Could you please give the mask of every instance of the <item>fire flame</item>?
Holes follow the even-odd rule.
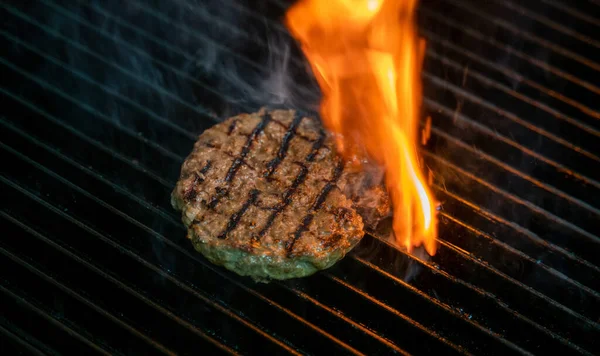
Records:
[[[325,126],[338,137],[337,144],[341,154],[349,158],[355,158],[359,148],[363,149],[374,159],[386,168],[386,185],[394,204],[394,218],[393,227],[396,241],[411,251],[413,247],[423,245],[430,256],[435,253],[437,228],[434,202],[419,167],[417,149],[421,96],[420,76],[426,41],[418,37],[414,16],[418,0],[301,0],[289,9],[286,15],[286,25],[300,45],[311,66],[324,95],[320,110]]]

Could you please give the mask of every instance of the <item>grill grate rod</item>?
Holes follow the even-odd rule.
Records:
[[[235,352],[206,334],[191,324],[184,320],[147,298],[130,287],[111,276],[53,241],[34,230],[30,229],[27,225],[14,218],[3,211],[0,211],[0,215],[6,219],[11,221],[39,239],[93,271],[104,278],[109,280],[122,289],[137,297],[137,298],[153,307],[202,338],[212,343],[216,346],[231,353]],[[25,195],[39,204],[70,221],[78,226],[83,228],[98,237],[106,241],[107,239],[81,222],[71,217],[67,214],[51,205],[0,175],[0,181]],[[126,252],[122,246],[116,246],[121,251]]]
[[[0,175],[0,181],[16,190],[50,210],[80,227],[84,229],[102,241],[118,249],[146,267],[157,273],[163,277],[172,281],[179,287],[194,295],[197,298],[210,305],[224,314],[250,328],[264,337],[268,340],[278,345],[291,354],[298,354],[297,352],[257,327],[243,319],[233,312],[205,297],[198,292],[172,276],[148,262],[133,252],[105,237],[90,227],[44,201]],[[120,288],[125,290],[139,299],[165,314],[178,323],[184,326],[199,336],[221,348],[228,348],[185,320],[164,308],[88,262],[80,258],[49,239],[34,231],[27,229],[29,233],[34,233],[36,237],[51,245],[65,254],[99,274],[106,279],[108,279]],[[0,212],[2,216],[7,217],[11,220],[17,222],[21,227],[26,228],[26,225],[15,219],[3,212]],[[56,178],[61,180],[65,183],[68,183],[58,175]],[[118,210],[110,207],[114,212]],[[101,206],[105,204],[98,201]]]
[[[568,169],[564,169],[563,171],[567,173],[572,173],[572,171]],[[581,179],[583,178],[583,176],[579,175],[576,176]],[[445,86],[448,86],[448,84],[443,82]],[[592,183],[592,182],[593,181],[589,181],[586,183]],[[554,162],[550,160],[549,160],[546,162]],[[517,147],[521,147],[519,146],[514,146]],[[188,76],[187,76],[188,78],[190,77]],[[594,183],[596,183],[597,182],[593,182]],[[580,151],[582,150],[577,150]],[[531,127],[530,128],[531,130]],[[181,128],[180,129],[181,131]],[[189,136],[189,133],[188,134]]]
[[[120,72],[136,81],[144,83],[155,90],[162,95],[171,99],[181,105],[201,115],[207,115],[208,113],[193,105],[181,99],[180,97],[165,89],[136,75],[127,69],[113,63],[102,56],[83,45],[64,36],[59,32],[52,29],[30,17],[9,5],[3,4],[2,7],[13,15],[25,21],[42,29],[46,32],[54,37],[59,38],[77,49],[86,53],[104,63],[119,70]],[[7,33],[2,30],[3,35]]]
[[[246,39],[253,41],[264,48],[267,45],[261,39],[254,36],[250,36],[246,33],[237,29],[237,28],[230,23],[224,22],[217,17],[207,13],[204,9],[193,8],[192,11],[196,14],[221,26],[225,26],[229,29],[235,30],[239,34],[245,36]],[[162,15],[156,14],[150,10],[146,10],[154,16],[180,29],[184,29],[193,34],[193,33],[183,26],[174,24],[167,18]],[[245,9],[244,13],[258,16],[254,12],[249,10],[242,6],[236,6],[228,1],[224,3],[242,12]],[[283,34],[287,33],[285,29],[279,24],[272,21],[273,20],[266,19],[268,24]],[[103,10],[102,13],[106,16],[115,16]],[[593,115],[600,116],[600,113],[592,111]],[[120,21],[118,18],[110,17],[116,21]],[[179,0],[171,0],[180,3],[182,2]],[[547,90],[545,91],[548,92],[553,93],[553,91]],[[228,54],[231,50],[227,50]],[[574,100],[570,102],[576,103]],[[296,58],[291,59],[296,61]],[[98,9],[96,6],[94,9]],[[516,94],[513,90],[512,92]]]
[[[422,13],[434,18],[455,28],[461,31],[469,34],[483,41],[529,62],[539,67],[560,77],[562,77],[591,91],[600,95],[600,89],[594,85],[574,76],[562,71],[555,67],[547,65],[544,61],[538,60],[509,46],[496,41],[491,38],[485,37],[476,30],[469,27],[462,23],[458,23],[450,19],[442,14],[438,14],[431,10],[421,6],[419,10]],[[289,5],[280,0],[269,0],[270,3],[277,6],[284,11]],[[235,0],[227,0],[231,2]]]
[[[596,47],[600,48],[600,42],[594,39],[579,33],[552,20],[547,17],[541,15],[529,10],[510,1],[504,1],[492,0],[494,2],[537,21],[551,28],[561,32],[581,41]]]
[[[441,88],[448,89],[457,94],[457,96],[468,100],[490,110],[491,112],[500,113],[503,117],[523,125],[533,131],[542,131],[527,123],[513,114],[503,110],[490,103],[475,96],[463,90],[456,86],[442,80],[427,73],[422,73],[427,82],[432,83]],[[552,158],[536,152],[537,157],[555,167],[561,168],[564,173],[571,175],[588,184],[600,187],[600,183],[595,179],[589,176],[575,171],[571,168],[566,167]],[[565,147],[567,147],[580,154],[589,157],[589,164],[593,165],[600,162],[600,158],[564,140],[560,139],[555,140],[556,136],[543,132],[544,133],[536,132],[544,136],[548,137]],[[423,101],[426,105],[443,107],[447,111],[451,111],[454,119],[460,116],[476,125],[482,129],[477,131],[488,132],[493,131],[488,126],[477,122],[456,110],[453,110],[425,96]],[[525,153],[534,152],[531,148],[527,147],[525,143],[521,143],[506,137],[504,141],[514,147],[518,148]],[[491,136],[499,137],[504,135],[497,132],[492,132]]]
[[[535,260],[528,255],[482,231],[472,227],[444,212],[440,212],[440,215],[450,220],[454,223],[462,226],[473,232],[474,234],[483,236],[502,246],[509,253],[520,256],[520,258],[536,264],[543,268],[548,272],[558,278],[591,295],[597,299],[600,297],[598,292],[578,282],[558,271],[557,271],[543,263]],[[464,253],[460,248],[445,240],[439,239],[440,244],[444,244],[464,254],[469,259],[476,260],[471,256]],[[515,283],[522,284],[520,281],[515,280]],[[596,271],[598,271],[598,268],[594,266]],[[529,288],[524,286],[521,288]],[[598,326],[598,327],[600,331],[600,326]]]
[[[264,331],[238,316],[237,314],[204,296],[181,281],[148,262],[134,252],[130,251],[124,247],[103,236],[92,228],[37,198],[27,191],[3,177],[4,176],[0,176],[1,181],[40,203],[51,210],[88,231],[93,235],[112,246],[117,247],[118,249],[161,276],[174,282],[177,286],[198,298],[228,316],[247,326],[267,339],[275,343],[294,355],[296,352],[283,343]],[[11,152],[58,180],[85,195],[114,213],[123,217],[132,223],[139,226],[154,236],[175,247],[190,257],[198,260],[187,251],[176,245],[171,241],[142,224],[132,219],[126,214],[100,200],[96,197],[66,180],[59,175],[41,166],[20,153],[1,143],[0,147]],[[308,325],[312,328],[329,337],[334,341],[355,354],[359,354],[359,352],[320,329],[313,325]],[[102,276],[109,277],[113,282],[117,282],[122,289],[125,285],[112,277],[104,274]],[[192,328],[193,326],[182,319],[172,315],[177,318],[179,323],[184,323]],[[150,302],[143,297],[132,290],[128,289],[146,302]],[[272,305],[284,309],[272,301],[267,301]],[[171,315],[172,314],[156,304],[154,306],[162,309]],[[94,268],[97,272],[101,270]],[[292,313],[286,310],[287,313]],[[199,332],[201,331],[194,327]]]
[[[552,338],[557,338],[562,343],[571,347],[581,353],[588,353],[587,351],[569,341],[546,328],[538,324],[534,321],[520,314],[515,314],[516,317]],[[452,282],[461,284],[474,291],[482,297],[491,300],[507,312],[510,313],[515,313],[509,307],[502,303],[497,303],[497,300],[486,291],[475,288],[471,285],[459,279],[452,278],[448,275],[444,273],[444,277]],[[370,262],[356,256],[350,256],[355,260],[364,265],[375,270],[389,279],[408,288],[414,288],[407,283],[395,276],[387,272]],[[433,271],[435,268],[428,263],[401,251],[406,256],[420,265]],[[417,289],[416,292],[423,293]],[[440,273],[437,269],[436,272]]]
[[[592,242],[597,244],[600,243],[600,238],[597,236],[555,215],[550,213],[534,204],[520,198],[490,183],[459,167],[443,158],[428,151],[423,150],[422,153],[427,157],[431,158],[445,166],[450,168],[454,171],[458,172],[463,176],[477,182],[492,191],[520,205],[527,206],[532,211],[545,216],[550,220],[561,224],[578,233],[578,234],[587,238]]]
[[[68,185],[86,195],[86,196],[102,205],[107,206],[107,205],[99,200],[95,196],[88,193],[79,188],[58,175],[40,166],[26,157],[21,155],[20,153],[11,149],[11,148],[0,143],[0,147],[11,152],[16,155],[20,156],[20,159],[27,161],[59,180],[63,183]],[[283,309],[271,300],[267,299],[259,293],[248,288],[248,287],[241,285],[222,274],[222,272],[217,271],[215,267],[211,266],[206,262],[200,260],[198,257],[183,249],[169,240],[161,236],[158,236],[165,242],[170,245],[181,251],[188,256],[198,261],[207,266],[212,270],[236,284],[249,291],[259,297],[266,300],[270,305]],[[74,221],[70,216],[65,214],[61,211],[52,207],[43,201],[43,205],[68,219]],[[315,326],[309,324],[308,326],[332,338],[332,336]],[[29,193],[22,190],[22,188],[17,188],[23,193],[29,196],[39,202],[42,203],[38,198],[33,196]],[[123,213],[112,207],[109,209],[119,215],[126,216],[130,221],[130,218]],[[426,328],[421,328],[421,330],[432,335],[436,335]],[[300,318],[292,314],[293,317],[306,324],[307,322]],[[179,227],[178,223],[170,218],[168,219],[174,224]],[[102,237],[97,233],[93,233],[104,241],[106,239]],[[405,320],[410,320],[411,325],[419,325],[410,319]],[[151,233],[156,234],[147,227],[143,226],[146,229]],[[4,181],[4,178],[0,176],[0,181]],[[86,229],[93,231],[92,229],[86,226]],[[157,208],[149,206],[152,210]],[[135,225],[140,223],[132,221]],[[78,222],[80,226],[85,224]],[[122,246],[120,249],[125,250]],[[14,183],[10,183],[12,187]],[[436,336],[436,340],[440,338]],[[115,243],[109,242],[111,244]]]
[[[434,33],[426,29],[421,29],[421,31],[428,41],[443,46],[468,57],[471,60],[483,65],[488,69],[493,70],[511,78],[520,83],[524,83],[544,94],[559,100],[579,110],[592,118],[600,119],[600,112],[589,107],[554,90],[552,90],[522,75],[510,68],[490,61],[465,48],[462,48],[440,37]],[[597,134],[598,130],[580,121],[563,114],[549,106],[548,108],[551,112],[555,113],[554,116],[589,133]],[[441,56],[430,48],[427,48],[427,55],[436,55]],[[492,82],[496,83],[498,82],[486,78]],[[516,90],[511,90],[516,94]]]
[[[540,154],[516,142],[505,136],[500,134],[468,117],[430,99],[424,97],[423,101],[425,105],[433,111],[437,111],[443,113],[448,117],[458,120],[475,128],[480,132],[492,137],[496,138],[507,144],[516,148],[523,152],[523,154],[537,159],[557,169],[562,173],[572,176],[585,183],[600,189],[600,183],[576,172],[571,169]]]
[[[467,252],[454,245],[453,244],[441,239],[436,239],[440,244],[453,250],[458,254],[462,255],[466,259],[471,261],[471,262],[480,266],[524,289],[556,307],[593,327],[600,331],[600,325],[586,318],[582,315],[548,297],[542,293],[532,288],[509,276],[486,263],[479,261]],[[575,282],[571,282],[596,298],[597,298],[598,293],[590,289]]]
[[[484,11],[479,10],[461,0],[443,0],[465,11],[472,13],[476,17],[481,18],[507,30],[516,35],[534,42],[563,56],[574,60],[597,71],[600,71],[600,65],[597,63],[562,47],[546,40],[527,31],[518,28],[514,25],[504,20],[497,17],[493,17]]]
[[[564,312],[586,324],[586,328],[593,328],[600,331],[600,325],[596,322],[566,307],[532,288],[505,274],[484,262],[478,260],[467,252],[442,239],[437,239],[440,244],[453,250],[464,259],[485,269],[513,284],[517,285],[555,308]],[[435,273],[441,273],[451,282],[465,285],[470,289],[493,300],[497,304],[511,313],[515,313],[520,319],[529,320],[528,318],[515,312],[515,310],[510,308],[505,304],[498,301],[496,296],[492,295],[487,291],[453,276],[433,265],[409,254],[402,250],[397,250],[410,259],[417,262],[424,267],[431,270]],[[469,229],[475,229],[454,218],[450,215],[442,212],[443,216],[448,218],[458,224],[466,227]],[[380,237],[376,234],[371,235],[383,243],[395,249],[397,248],[390,242],[383,237]],[[351,256],[360,262],[364,262],[374,266],[371,262],[364,261],[361,257]],[[536,328],[547,329],[533,321]],[[383,271],[379,268],[375,269],[381,271],[387,276],[389,273]],[[553,332],[548,330],[555,337],[561,338]],[[563,338],[564,341],[570,344],[568,340]],[[404,284],[403,281],[398,283]],[[485,235],[479,231],[478,233]]]
[[[496,158],[478,149],[473,147],[435,127],[431,127],[431,131],[437,135],[451,142],[457,146],[459,146],[481,157],[504,170],[512,174],[530,182],[535,185],[569,202],[600,216],[600,210],[577,198],[565,193],[560,190],[516,169]]]
[[[180,75],[200,86],[204,89],[208,90],[221,96],[222,97],[231,101],[232,99],[221,93],[216,92],[215,90],[206,86],[195,79],[177,69],[159,62],[162,65],[166,67],[170,70],[176,71]],[[595,182],[580,174],[576,173],[569,169],[565,169],[562,171],[568,174],[573,174],[578,178],[586,181],[586,183],[600,186],[600,183]],[[455,91],[459,89],[445,82],[433,77],[428,76],[430,80],[435,80],[438,84],[441,83],[447,88]],[[519,119],[515,116],[505,112],[505,116],[506,116],[514,121],[518,121],[521,125],[525,124],[524,121]],[[579,148],[570,146],[570,148],[582,154],[590,156],[592,155]],[[123,68],[110,62],[104,60],[102,61],[122,71],[124,70]],[[37,26],[43,26],[31,19],[25,20]],[[66,41],[70,44],[73,44],[72,41],[61,35],[60,38]],[[550,135],[545,135],[553,140],[557,136]],[[547,158],[546,162],[551,164],[555,162]],[[110,39],[123,43],[123,41],[110,37]],[[474,98],[471,94],[469,98],[480,101],[481,99]],[[525,126],[531,130],[535,128],[529,124],[530,125]],[[80,22],[84,25],[90,27],[89,25],[84,22]],[[521,145],[513,145],[514,147],[521,148]],[[92,53],[92,51],[86,50],[86,53]],[[148,54],[144,53],[146,57],[150,58]],[[558,142],[564,145],[564,141],[560,141]],[[93,53],[95,57],[100,55]],[[43,29],[48,32],[44,25]],[[99,31],[96,27],[94,31]],[[540,133],[539,128],[536,132]],[[597,157],[593,156],[595,159],[599,159]],[[15,37],[14,40],[18,40]],[[143,54],[143,51],[139,52]],[[180,127],[179,130],[183,130]],[[104,36],[107,36],[103,33]],[[189,136],[188,132],[187,136]]]
[[[55,326],[63,330],[98,353],[109,356],[110,354],[98,345],[55,318],[36,306],[31,303],[12,291],[8,289],[3,285],[0,285],[0,291],[14,300],[18,303],[24,306],[45,319],[51,323]],[[4,215],[1,211],[0,214]]]
[[[354,327],[361,330],[364,333],[369,335],[396,352],[401,355],[409,355],[408,353],[399,347],[389,340],[375,333],[369,329],[347,317],[342,313],[333,309],[307,294],[301,291],[291,287],[283,283],[278,283],[281,287],[286,289],[304,299],[318,306],[322,309],[327,310],[331,314],[339,316],[343,321],[350,324]]]
[[[438,36],[425,28],[419,28],[420,32],[426,35],[427,39],[434,43],[441,44],[463,54],[485,66],[496,71],[500,71],[505,75],[531,86],[547,95],[555,98],[566,103],[595,118],[600,118],[600,112],[592,109],[551,89],[545,87],[521,75],[509,67],[506,67],[486,59],[465,48],[461,48],[446,40]],[[267,23],[269,27],[276,30],[282,34],[286,35],[287,31],[280,23],[264,17],[242,5],[240,5],[234,0],[226,0],[223,4]],[[556,116],[586,131],[591,130],[597,134],[596,130],[582,123],[567,116]],[[110,13],[95,7],[98,11],[102,11],[103,14],[120,24],[120,19],[112,17]],[[428,46],[427,51],[427,55],[436,54]],[[477,38],[482,41],[488,41],[489,39],[484,38],[479,35]],[[203,11],[197,13],[204,18],[207,14]],[[246,36],[250,39],[257,41],[256,37]],[[216,17],[209,14],[211,20]],[[552,111],[558,113],[555,109],[548,108]],[[264,46],[264,42],[260,42],[260,46]],[[247,34],[245,32],[241,32],[242,36]],[[226,25],[230,27],[231,23]]]
[[[586,151],[567,143],[563,140],[554,135],[551,135],[542,130],[531,125],[511,114],[505,111],[504,112],[505,116],[512,120],[529,129],[540,134],[544,135],[549,138],[556,141],[561,144],[581,154],[585,155],[590,158],[595,160],[599,160],[599,158]],[[445,87],[457,92],[457,88],[447,83],[443,82]],[[204,85],[200,84],[204,88],[212,92],[215,92],[210,88],[206,88]],[[482,100],[475,98],[472,95],[468,98],[475,100]],[[189,78],[196,84],[199,84],[193,78]],[[581,179],[581,178],[585,177],[580,174],[576,176]],[[184,26],[178,25],[177,28],[185,28]],[[227,97],[221,93],[218,94],[225,98]],[[188,79],[190,75],[184,75],[185,78]],[[459,90],[458,92],[464,95],[464,92]],[[499,108],[494,107],[493,110],[499,110]],[[258,43],[260,40],[254,39]],[[165,16],[161,15],[161,19]],[[485,102],[477,102],[480,104]],[[265,45],[263,42],[262,44],[264,47]],[[231,23],[230,26],[227,28],[231,28]],[[438,79],[438,83],[440,82]],[[82,24],[86,25],[85,23]]]
[[[25,341],[21,336],[14,332],[5,328],[5,327],[2,325],[6,323],[2,320],[0,320],[0,334],[3,335],[3,342],[6,342],[7,339],[11,339],[14,343],[18,344],[20,348],[25,348],[30,354],[42,356],[50,353],[57,354],[46,347],[42,346],[45,352],[47,353],[43,353],[34,346],[31,337],[27,336]],[[5,352],[9,352],[10,348],[5,344],[3,344],[4,350]],[[20,330],[19,334],[24,334]]]
[[[510,46],[504,44],[486,36],[473,29],[465,24],[460,24],[455,21],[435,12],[425,8],[420,8],[421,13],[427,17],[432,18],[453,28],[469,35],[497,48],[502,50],[508,54],[512,55],[530,63],[542,70],[569,81],[586,89],[596,94],[600,95],[600,88],[586,81],[546,63],[516,49]]]
[[[97,201],[101,204],[93,195],[84,193],[84,191],[74,186],[69,182],[65,180],[61,177],[50,171],[40,166],[26,157],[22,156],[19,152],[15,151],[8,147],[0,143],[0,147],[7,150],[12,152],[13,154],[21,156],[20,158],[29,162],[37,166],[41,169],[47,173],[53,175],[57,179],[61,180],[64,183],[69,185],[87,195],[91,198]],[[188,256],[200,261],[196,256],[192,256],[186,251],[175,245],[179,249],[185,252]],[[170,217],[168,218],[171,222],[179,228],[179,222],[175,221]],[[326,335],[326,332],[314,326],[310,327]],[[277,307],[276,303],[270,300],[266,299],[267,302],[272,305]],[[220,272],[216,271],[214,267],[210,266],[213,271],[218,273],[222,276],[225,276]],[[263,298],[265,298],[258,293],[254,291],[252,293]],[[64,216],[66,216],[58,210],[53,209],[58,213]],[[146,206],[154,210],[158,209],[152,206]],[[338,313],[330,310],[336,317]],[[128,196],[133,199],[133,197],[129,192]],[[302,321],[302,319],[295,316],[293,317]],[[205,265],[209,265],[205,262],[201,261]],[[423,331],[428,332],[427,329],[422,329]],[[117,211],[116,209],[112,208],[113,211]],[[243,288],[247,289],[247,287],[242,286]],[[4,180],[1,176],[0,180]],[[414,324],[414,320],[410,322]],[[357,351],[353,353],[359,353]],[[164,236],[163,239],[168,240],[164,238]],[[43,205],[46,206],[46,204]]]
[[[172,220],[172,223],[176,225],[178,223],[176,221]],[[147,208],[151,208],[155,209],[157,208],[149,207]],[[56,155],[61,155],[58,153],[56,153]],[[20,134],[23,134],[21,131]]]
[[[24,104],[45,117],[62,128],[114,157],[115,158],[129,165],[136,167],[136,165],[123,155],[111,149],[94,139],[89,137],[68,125],[55,118],[48,115],[30,103],[24,101]],[[75,99],[63,93],[51,86],[47,82],[36,80],[38,79],[22,71],[15,66],[7,62],[2,58],[0,58],[0,63],[8,66],[16,72],[37,83],[50,89],[54,93],[56,93],[86,109],[92,114],[96,116],[98,113],[92,109],[90,110]],[[138,167],[137,169],[150,177],[154,180],[166,186],[170,184],[163,178],[148,170]],[[19,97],[1,88],[0,87],[0,92],[19,101]]]
[[[565,256],[572,261],[579,263],[595,271],[600,269],[596,266],[569,251],[550,243],[528,230],[504,218],[486,210],[471,202],[447,190],[442,186],[435,184],[433,186],[438,192],[448,196],[466,206],[480,213],[485,216],[491,221],[495,223],[499,223],[506,226],[531,240],[533,242],[546,248],[551,249]]]
[[[137,337],[143,340],[150,345],[164,353],[169,354],[175,354],[162,345],[125,322],[116,317],[110,313],[91,302],[86,298],[73,290],[70,289],[17,256],[0,246],[0,254],[2,254],[6,257],[23,266],[40,277],[56,286],[65,292],[104,316],[110,320],[120,325]],[[22,228],[27,229],[29,233],[34,233],[34,231],[25,226],[17,220],[8,215],[0,210],[0,214],[4,218],[18,225]]]
[[[595,161],[600,162],[600,157],[575,145],[568,141],[544,129],[532,124],[509,111],[499,107],[489,101],[476,96],[461,88],[446,81],[442,81],[437,77],[425,71],[424,70],[423,77],[439,86],[443,87],[455,93],[460,97],[468,100],[496,112],[501,113],[502,116],[542,136],[544,136],[571,150],[583,155]],[[547,112],[554,117],[561,119],[564,115],[535,100],[529,98],[514,91],[487,78],[476,71],[470,69],[468,75],[486,85],[493,87],[542,110]],[[448,59],[443,58],[433,51],[428,51],[427,55],[438,60],[448,67],[452,67],[456,69],[464,70],[465,68]],[[585,130],[600,139],[600,132],[592,128]]]
[[[385,308],[392,313],[399,313],[394,309],[389,307],[375,298],[372,297],[363,291],[351,285],[343,280],[328,273],[326,273],[327,277],[334,281],[359,294],[373,303],[377,304]],[[503,338],[500,338],[501,342],[509,348],[516,352],[526,355],[532,355],[529,352],[509,341]],[[500,336],[490,330],[472,321],[467,319],[467,322],[475,326],[482,331],[494,337]],[[433,300],[431,301],[442,308],[446,309],[449,314],[454,314],[459,318],[463,318],[460,314],[446,305],[437,301]],[[427,295],[426,295],[405,283],[402,282],[403,286],[411,290],[415,293],[419,294],[425,298],[431,298]],[[374,268],[378,272],[382,271],[380,269]],[[372,268],[371,264],[364,265]]]
[[[557,1],[553,0],[540,0],[544,3],[554,7],[571,15],[580,19],[588,22],[592,24],[600,27],[600,22],[598,19],[580,12]]]
[[[140,55],[152,61],[197,85],[205,90],[218,96],[228,102],[235,102],[235,99],[199,81],[187,73],[160,60],[153,57],[146,52],[121,39],[108,34],[103,30],[90,24],[75,14],[47,0],[41,0],[42,3],[108,39],[126,46]],[[165,41],[142,30],[136,26],[129,24],[97,5],[91,5],[87,3],[81,3],[79,4],[109,18],[120,26],[127,28],[146,39],[150,40],[154,43],[180,55],[190,63],[198,61],[196,57],[170,44]],[[147,8],[143,5],[137,2],[137,6],[142,10],[162,20],[192,36],[197,37],[209,44],[226,52],[233,57],[245,63],[262,72],[267,73],[269,70],[263,66],[238,54],[230,48],[226,47],[196,31],[193,31],[181,25],[175,24],[166,17]],[[33,19],[22,13],[24,20],[29,22],[45,30],[46,26],[38,23]],[[105,59],[104,58],[103,62],[120,70],[127,70]],[[202,107],[196,107],[205,115],[214,118],[212,114],[204,111]],[[261,45],[265,45],[259,39],[252,37],[247,37]],[[239,34],[246,34],[234,27],[229,27],[229,30],[235,31]],[[73,41],[61,35],[60,38],[70,44]],[[247,110],[251,108],[240,102],[241,107]],[[309,88],[299,87],[305,93],[309,92]],[[301,66],[301,61],[294,58],[295,63]],[[212,18],[211,21],[216,21],[221,24],[217,18]],[[170,124],[180,130],[182,128],[171,123]],[[137,80],[139,80],[134,74],[130,74]],[[94,57],[99,55],[95,52]],[[203,13],[204,17],[208,14]],[[183,129],[183,132],[189,133]]]
[[[15,70],[19,71],[21,70],[19,70],[15,67],[12,68]],[[57,93],[59,93],[63,95],[65,95],[59,92]],[[166,183],[167,185],[170,183]],[[136,137],[138,137],[137,134]],[[21,71],[21,73],[22,73],[22,72]],[[35,79],[35,78],[34,77],[34,79]],[[166,149],[165,148],[165,150],[166,150]],[[180,159],[181,159],[181,158],[180,157]]]

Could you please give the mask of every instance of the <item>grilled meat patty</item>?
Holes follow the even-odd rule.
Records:
[[[262,110],[256,113],[238,115],[216,125],[202,133],[182,167],[180,178],[172,194],[172,205],[182,212],[183,220],[194,247],[212,262],[242,275],[250,276],[256,280],[283,279],[306,276],[331,266],[356,245],[363,236],[365,223],[372,225],[389,212],[389,200],[383,188],[370,182],[367,174],[336,155],[333,138],[324,131],[317,120],[289,110]],[[369,201],[368,207],[360,200],[366,197]]]

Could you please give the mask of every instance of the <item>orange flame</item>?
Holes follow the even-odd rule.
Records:
[[[394,205],[394,231],[397,241],[411,251],[413,247],[423,245],[430,256],[435,253],[437,228],[434,204],[420,169],[416,150],[421,92],[420,74],[426,42],[417,36],[414,16],[417,0],[302,0],[289,9],[286,15],[286,25],[301,45],[324,95],[320,110],[326,127],[338,135],[338,150],[348,158],[354,158],[358,148],[365,148],[368,154],[386,167],[386,184]]]

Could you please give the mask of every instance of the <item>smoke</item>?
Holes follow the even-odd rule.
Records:
[[[194,74],[228,97],[219,109],[223,118],[241,111],[254,111],[263,106],[282,106],[290,108],[316,111],[319,100],[320,93],[299,48],[283,26],[281,20],[285,9],[258,2],[252,13],[232,0],[227,2],[230,12],[222,13],[219,7],[202,5],[211,18],[216,19],[224,24],[232,38],[223,40],[233,42],[224,47],[207,44],[197,54],[196,70]],[[200,99],[206,95],[206,91],[199,91],[196,96]]]
[[[31,72],[77,100],[105,113],[117,124],[136,130],[145,124],[124,108],[123,101],[129,100],[151,113],[196,133],[206,127],[193,121],[201,121],[191,116],[209,115],[220,119],[235,112],[255,110],[264,105],[282,105],[293,108],[315,109],[319,100],[319,91],[313,79],[307,73],[307,67],[297,46],[280,23],[285,8],[267,6],[267,2],[256,2],[251,11],[234,0],[219,1],[177,0],[129,1],[124,3],[116,0],[75,2],[65,5],[47,0],[28,3],[15,2],[11,6],[19,15],[19,35],[35,45],[36,49],[59,62],[41,61]],[[18,57],[22,51],[18,45],[12,53]],[[155,132],[148,138],[155,139],[163,133]],[[104,90],[104,95],[98,95],[98,90]],[[108,90],[115,95],[105,95]]]

